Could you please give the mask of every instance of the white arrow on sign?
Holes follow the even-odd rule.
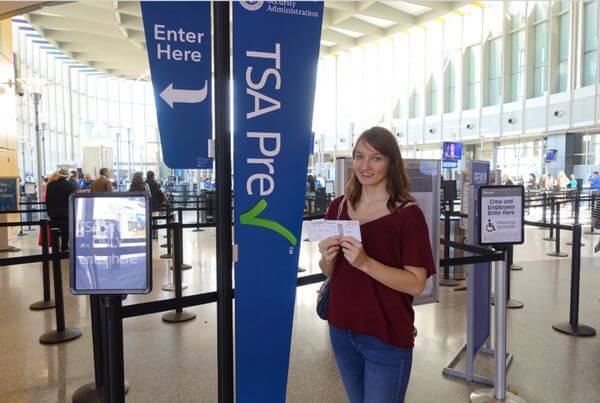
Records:
[[[197,90],[175,89],[173,88],[173,84],[171,83],[160,93],[160,97],[172,108],[174,103],[199,103],[205,100],[207,96],[207,81],[205,81],[204,88]]]

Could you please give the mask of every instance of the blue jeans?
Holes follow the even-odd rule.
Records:
[[[351,331],[338,329],[330,325],[330,336],[334,354],[350,403],[403,403],[410,375],[412,362],[412,349],[400,348],[386,343],[375,337],[358,334]]]

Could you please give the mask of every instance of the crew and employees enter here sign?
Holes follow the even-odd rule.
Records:
[[[517,186],[513,187],[483,187],[481,190],[481,244],[517,244],[523,242],[523,194],[522,187]]]

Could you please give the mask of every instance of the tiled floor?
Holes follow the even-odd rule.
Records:
[[[536,228],[527,228],[527,243],[515,249],[515,262],[523,265],[525,270],[512,272],[512,296],[525,304],[524,309],[509,311],[508,350],[516,357],[508,375],[508,385],[530,402],[600,402],[600,344],[597,338],[574,338],[552,331],[553,322],[568,319],[570,272],[570,257],[558,259],[547,256],[555,244],[540,239],[547,233]],[[39,345],[38,336],[54,327],[54,311],[32,312],[27,307],[41,296],[41,278],[39,265],[0,267],[0,402],[67,402],[76,388],[93,379],[92,351],[88,299],[65,294],[67,325],[82,328],[83,337],[59,346]],[[189,309],[198,315],[194,321],[177,324],[162,323],[160,314],[125,319],[124,324],[126,376],[131,388],[127,398],[128,402],[215,402],[217,390],[216,367],[216,318],[215,303]],[[406,402],[466,402],[471,391],[482,387],[442,375],[442,369],[454,356],[466,340],[465,292],[441,287],[439,303],[417,307],[416,320],[419,333],[416,341],[413,370]],[[318,319],[314,311],[317,285],[298,288],[288,388],[288,403],[345,402],[344,392],[329,347],[326,323]],[[215,243],[214,228],[201,232],[184,231],[184,261],[194,268],[183,273],[188,286],[183,295],[215,290]],[[583,249],[580,312],[580,321],[600,330],[600,260],[591,251],[600,236],[585,235]],[[154,263],[154,291],[148,296],[128,298],[127,302],[170,298],[174,294],[160,290],[160,286],[168,281],[167,260],[157,259]],[[300,265],[308,269],[305,274],[316,272],[318,255],[315,245],[303,243]],[[37,253],[37,234],[11,240],[11,244],[24,249],[21,254]],[[477,364],[478,371],[491,376],[491,360],[482,358]],[[563,230],[561,250],[570,253],[570,233]]]

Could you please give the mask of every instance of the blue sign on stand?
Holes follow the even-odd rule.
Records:
[[[203,169],[212,168],[212,159],[208,157],[208,141],[212,138],[211,35],[210,2],[170,2],[141,1],[141,4],[151,76],[153,85],[164,162],[168,167],[183,169]]]
[[[17,178],[13,177],[0,177],[0,211],[6,211],[17,210],[17,203],[18,199],[17,192]]]
[[[305,188],[310,145],[313,108],[323,9],[323,2],[287,2],[242,1],[233,3],[233,78],[234,88],[235,238],[238,248],[238,260],[235,265],[236,399],[238,403],[273,403],[285,401],[289,361]]]

